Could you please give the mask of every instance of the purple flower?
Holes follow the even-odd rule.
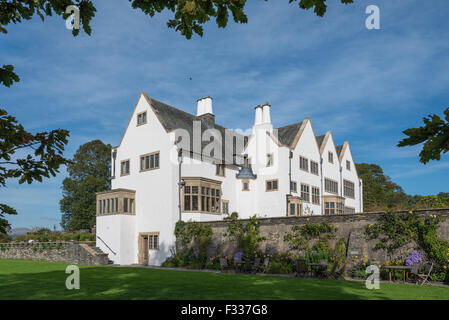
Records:
[[[419,263],[422,262],[423,257],[423,253],[415,250],[413,250],[409,256],[405,259],[405,263],[407,266],[411,266],[415,264],[415,263]]]
[[[240,252],[235,253],[234,258],[235,259],[242,259],[244,255],[243,251],[238,251]]]

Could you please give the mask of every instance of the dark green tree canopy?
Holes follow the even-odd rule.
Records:
[[[17,179],[20,184],[26,182],[29,184],[35,181],[41,182],[44,177],[48,178],[56,175],[60,166],[68,162],[62,156],[69,135],[68,131],[60,129],[33,134],[25,130],[23,126],[19,124],[15,118],[11,116],[4,110],[0,108],[0,186],[5,187],[8,179]],[[17,214],[16,210],[5,204],[0,204],[0,233],[6,233],[10,226],[6,219],[4,218],[5,214]]]
[[[408,129],[402,132],[409,137],[401,140],[398,145],[400,147],[416,145],[425,142],[419,156],[421,162],[425,164],[432,160],[440,160],[441,154],[449,151],[449,107],[444,112],[445,117],[442,119],[437,115],[430,115],[426,118],[423,118],[424,125],[420,127]]]
[[[106,190],[110,188],[110,177],[111,145],[105,145],[101,140],[95,140],[81,145],[70,162],[67,167],[69,177],[65,178],[62,185],[63,197],[60,201],[60,208],[63,213],[61,223],[62,229],[67,230],[91,229],[95,225],[96,203],[96,198],[95,193]]]

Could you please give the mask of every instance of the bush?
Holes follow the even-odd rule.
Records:
[[[96,234],[82,233],[84,234],[80,234],[79,241],[95,241],[96,236],[94,235]]]
[[[237,240],[240,249],[243,250],[245,257],[253,258],[257,252],[258,247],[260,242],[261,242],[267,239],[259,235],[259,231],[260,225],[255,215],[245,223],[237,218],[230,218],[227,224],[228,230],[225,236],[232,237]]]
[[[274,274],[287,274],[294,273],[296,270],[295,261],[295,257],[290,254],[286,253],[282,253],[274,256],[271,256],[271,260],[269,265],[267,269],[267,273]]]

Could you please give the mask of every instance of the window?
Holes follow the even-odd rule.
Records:
[[[137,116],[137,124],[138,126],[144,124],[148,123],[147,122],[147,112],[145,111],[146,112],[139,113]]]
[[[275,180],[270,180],[266,181],[266,191],[277,191],[278,189],[278,181],[277,179]]]
[[[126,213],[135,213],[134,203],[134,199],[130,198],[124,198],[123,201],[123,212]]]
[[[249,184],[250,184],[249,180],[243,180],[242,183],[242,191],[247,191],[251,190],[249,188]]]
[[[159,235],[158,233],[156,234],[151,234],[148,236],[149,244],[149,249],[152,250],[159,250]]]
[[[343,198],[339,196],[324,196],[324,215],[343,214],[344,212],[344,198]]]
[[[314,175],[319,175],[319,166],[317,162],[313,161],[310,162],[311,169],[311,173],[316,174]]]
[[[297,190],[297,183],[295,181],[291,181],[290,184],[290,186],[291,192],[295,192],[296,194]]]
[[[301,216],[302,214],[302,200],[298,197],[295,196],[294,198],[293,196],[288,198],[289,203],[288,208],[288,215],[291,216]]]
[[[350,161],[347,160],[346,163],[346,168],[349,172],[351,170],[351,166]]]
[[[335,202],[325,202],[325,215],[331,215],[335,214]]]
[[[336,214],[343,214],[344,212],[344,204],[340,202],[336,202]]]
[[[328,154],[328,162],[330,163],[334,163],[333,160],[333,153],[329,151]]]
[[[308,166],[308,159],[300,156],[300,169],[308,172],[309,171]]]
[[[135,191],[131,190],[123,189],[116,189],[97,193],[97,199],[98,203],[97,210],[97,215],[125,214],[135,214]]]
[[[343,180],[344,186],[344,196],[347,197],[351,198],[355,198],[354,195],[354,183],[346,180]]]
[[[348,214],[355,213],[355,208],[351,207],[345,207],[345,214]]]
[[[222,200],[222,213],[225,214],[229,214],[229,201],[227,200]]]
[[[125,160],[121,161],[121,176],[128,175],[130,174],[130,160]]]
[[[309,185],[301,184],[301,198],[306,202],[310,202],[310,187]]]
[[[221,181],[219,181],[203,178],[182,178],[186,183],[183,189],[183,211],[186,212],[192,211],[196,212],[213,213],[220,213],[221,199]]]
[[[145,171],[149,170],[158,169],[160,166],[160,155],[159,151],[156,152],[140,156],[140,171]]]
[[[267,165],[265,166],[270,167],[268,166],[273,166],[273,160],[274,162],[273,158],[274,158],[273,154],[267,154]]]
[[[225,177],[225,164],[216,164],[216,175],[218,176]]]
[[[335,181],[327,178],[325,178],[325,191],[331,193],[338,194],[338,182]]]
[[[312,187],[312,203],[314,204],[318,204],[319,206],[320,202],[320,189],[317,187]]]

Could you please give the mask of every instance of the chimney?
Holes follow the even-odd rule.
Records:
[[[263,119],[262,123],[264,123],[271,124],[270,107],[271,107],[269,103],[267,102],[265,103],[264,103],[262,107],[263,109]]]
[[[256,126],[262,123],[263,121],[263,115],[262,106],[258,105],[255,108],[255,120],[254,125]]]
[[[201,98],[197,100],[197,116],[201,116],[205,114],[213,114],[212,105],[212,99],[210,96],[206,96],[208,97]]]
[[[210,96],[206,96],[208,97],[201,98],[197,100],[198,105],[197,106],[197,116],[200,117],[203,122],[207,128],[213,128],[215,123],[215,115],[213,114],[212,105],[212,99]]]

